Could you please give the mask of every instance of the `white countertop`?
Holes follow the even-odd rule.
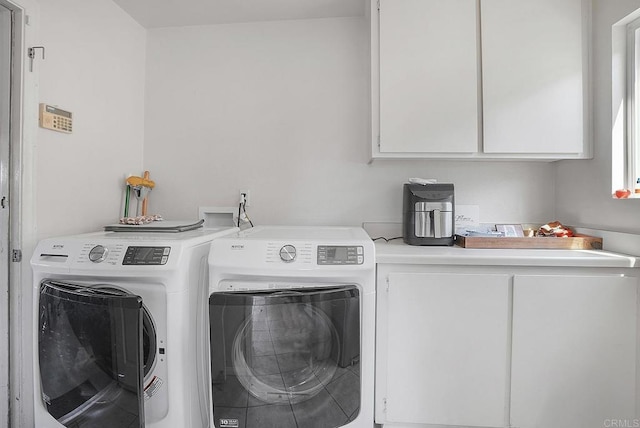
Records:
[[[537,249],[471,249],[454,246],[409,246],[400,239],[388,242],[375,241],[377,263],[411,264],[452,265],[483,265],[506,266],[544,266],[567,267],[594,267],[640,268],[640,258],[632,256],[599,250],[559,250]]]

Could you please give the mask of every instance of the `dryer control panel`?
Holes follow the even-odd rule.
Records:
[[[364,246],[333,246],[319,245],[317,255],[317,265],[360,265],[364,263]]]

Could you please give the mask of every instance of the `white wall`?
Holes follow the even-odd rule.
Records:
[[[31,24],[25,32],[26,46],[45,46],[45,59],[35,59],[33,72],[25,71],[23,101],[26,108],[23,135],[22,171],[23,203],[21,232],[24,257],[22,283],[19,293],[12,293],[11,310],[12,338],[12,398],[15,405],[12,409],[12,424],[21,427],[33,426],[33,335],[33,301],[29,260],[36,241],[44,237],[97,230],[118,219],[125,173],[142,171],[143,120],[144,100],[145,31],[110,0],[19,0],[29,14]],[[37,101],[57,105],[74,113],[74,134],[67,135],[35,127]]]
[[[40,42],[46,49],[46,60],[38,59],[34,63],[40,78],[39,96],[41,101],[74,112],[73,134],[65,134],[39,128],[37,139],[36,189],[38,238],[97,230],[106,224],[116,222],[120,216],[122,190],[127,173],[142,173],[142,161],[144,93],[145,30],[110,0],[41,0]]]
[[[593,228],[640,233],[640,199],[615,200],[611,198],[611,119],[612,115],[611,88],[611,26],[628,14],[640,7],[640,0],[593,0],[593,49],[592,62],[594,159],[587,161],[562,161],[557,166],[557,216],[568,224],[585,226]]]
[[[327,19],[156,29],[148,31],[147,47],[144,164],[157,184],[150,197],[150,212],[160,214],[169,219],[196,219],[198,206],[228,206],[237,204],[238,190],[249,189],[251,193],[250,217],[258,224],[360,225],[364,221],[401,221],[402,184],[410,177],[436,178],[441,182],[455,182],[457,203],[480,205],[481,222],[546,222],[554,219],[554,166],[548,163],[407,161],[378,161],[368,165],[367,119],[367,44],[364,18]]]

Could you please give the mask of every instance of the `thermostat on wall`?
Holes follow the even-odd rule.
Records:
[[[40,127],[60,132],[68,133],[72,133],[72,113],[40,102],[39,109],[39,123]]]

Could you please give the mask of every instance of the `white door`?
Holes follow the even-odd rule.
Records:
[[[432,273],[389,273],[388,288],[378,283],[377,337],[376,422],[402,425],[409,424],[422,424],[493,427],[504,427],[507,390],[510,286],[509,275]]]
[[[379,22],[380,76],[380,152],[455,153],[475,153],[478,149],[478,59],[477,36],[477,4],[475,0],[380,0]]]
[[[579,153],[584,151],[583,132],[583,85],[582,0],[481,0],[482,69],[484,153]]]
[[[571,428],[631,426],[636,419],[636,380],[638,279],[622,276],[516,275],[514,279],[511,425],[523,428]]]
[[[9,354],[9,316],[8,292],[10,255],[9,242],[9,211],[7,207],[9,184],[10,111],[11,101],[11,78],[12,16],[12,12],[0,4],[0,426],[8,426],[9,382],[8,364]]]

